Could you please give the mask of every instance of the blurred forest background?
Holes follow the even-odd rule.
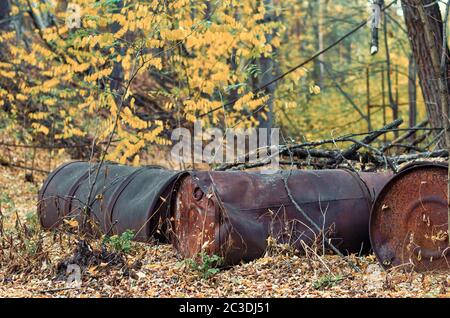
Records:
[[[67,155],[73,158],[89,158],[109,146],[107,159],[135,165],[151,161],[151,157],[168,158],[171,130],[180,126],[192,128],[195,120],[202,119],[204,127],[212,126],[224,129],[234,127],[280,127],[285,140],[296,142],[324,139],[349,133],[366,132],[399,118],[405,119],[402,127],[414,126],[426,118],[426,111],[419,85],[417,69],[409,42],[400,1],[388,10],[380,30],[380,52],[374,56],[370,55],[371,27],[362,28],[316,59],[255,94],[255,90],[338,40],[362,21],[368,20],[371,11],[368,0],[345,1],[341,0],[209,0],[137,1],[115,0],[7,0],[0,3],[0,141],[4,151],[0,152],[0,160],[4,165],[35,166],[36,151],[43,150],[52,156]],[[18,146],[27,150],[22,158],[11,154]],[[50,170],[55,166],[50,162],[39,169]],[[395,138],[392,133],[386,135],[387,140]]]

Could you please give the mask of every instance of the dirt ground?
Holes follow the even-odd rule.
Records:
[[[2,214],[0,232],[0,297],[353,297],[450,297],[450,274],[429,274],[407,273],[401,271],[385,272],[378,266],[374,256],[341,258],[333,255],[321,256],[314,254],[297,256],[280,247],[264,258],[207,275],[187,261],[180,260],[170,245],[132,243],[132,249],[125,253],[102,251],[100,241],[89,241],[89,246],[83,244],[78,236],[61,233],[47,233],[40,230],[36,217],[36,195],[44,176],[35,176],[35,183],[25,182],[25,172],[0,166],[0,206]],[[81,284],[68,284],[67,266],[77,257],[82,258],[85,265],[81,267]],[[354,271],[346,262],[350,259],[358,265],[362,272]]]

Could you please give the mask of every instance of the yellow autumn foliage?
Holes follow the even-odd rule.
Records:
[[[108,159],[138,165],[150,145],[170,145],[169,131],[180,123],[189,129],[196,120],[202,120],[203,126],[244,127],[255,126],[267,118],[266,104],[273,103],[273,117],[277,125],[292,136],[310,138],[329,134],[333,127],[347,127],[355,113],[327,80],[327,86],[313,81],[314,65],[310,64],[296,70],[278,83],[274,94],[255,93],[265,74],[260,68],[260,59],[273,59],[278,66],[268,71],[275,75],[288,70],[315,52],[313,30],[298,32],[299,24],[306,14],[310,2],[293,0],[273,1],[273,6],[266,6],[264,1],[252,0],[197,1],[175,0],[164,2],[156,0],[146,1],[124,0],[122,8],[113,0],[72,0],[72,4],[80,7],[80,28],[70,28],[65,21],[70,18],[63,1],[44,2],[37,0],[18,0],[12,6],[11,15],[18,17],[24,12],[30,28],[19,31],[12,29],[0,31],[0,106],[0,120],[5,121],[4,132],[15,131],[24,140],[47,136],[57,143],[75,137],[88,136],[104,143],[113,132],[116,138]],[[361,95],[356,101],[360,105],[365,101],[360,91],[365,79],[359,74],[351,74],[342,80],[354,83],[344,88]],[[42,29],[36,27],[29,7],[31,3],[33,13],[47,23]],[[393,54],[391,63],[400,65],[407,63],[400,54]],[[357,121],[353,129],[364,131],[364,121]],[[382,124],[382,119],[374,112],[374,126]],[[405,77],[401,77],[399,85],[405,85]],[[358,53],[357,59],[369,58]],[[419,113],[424,114],[422,101]],[[332,29],[326,32],[344,32]],[[341,67],[337,61],[332,67]]]

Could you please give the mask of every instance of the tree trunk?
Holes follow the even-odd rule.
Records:
[[[449,99],[448,62],[449,50],[447,46],[446,30],[447,26],[449,9],[449,3],[446,4],[446,8],[445,21],[442,18],[438,2],[429,3],[433,0],[417,1],[410,0],[402,2],[405,13],[405,18],[416,61],[419,67],[419,76],[430,121],[433,127],[441,127],[445,128],[444,135],[439,144],[444,149],[450,146],[449,124],[448,120],[449,112]],[[448,195],[448,227],[447,236],[450,243],[450,195]],[[450,194],[450,169],[449,172],[449,181],[447,190]],[[429,96],[430,92],[434,96]]]
[[[430,5],[435,0],[425,0],[421,3],[413,0],[404,0],[402,4],[405,20],[413,53],[418,69],[418,73],[423,96],[426,106],[428,118],[432,127],[443,127],[443,121],[441,92],[439,88],[439,81],[437,80],[440,76],[438,69],[433,61],[433,56],[440,55],[442,51],[443,35],[442,33],[443,27],[441,12],[437,3]],[[419,13],[417,5],[422,5],[425,11],[429,28],[431,32],[426,32],[427,28]],[[445,147],[445,141],[443,137],[439,145]],[[426,45],[430,36],[432,43]]]
[[[318,51],[322,51],[324,48],[324,18],[327,4],[327,0],[320,4],[320,1],[317,1],[318,9]],[[319,64],[319,86],[322,87],[324,86],[324,75],[325,73],[323,56],[320,56],[318,60]]]
[[[324,46],[324,18],[328,1],[312,1],[310,5],[310,9],[312,10],[311,14],[314,18],[314,22],[315,44],[315,50],[319,51],[323,50]],[[323,63],[324,62],[323,57],[320,57],[315,60],[314,69],[314,78],[317,84],[321,87],[323,87],[324,77],[325,71]]]
[[[0,30],[4,30],[8,28],[10,24],[9,18],[10,8],[11,10],[9,0],[6,1],[2,1],[2,2],[0,5]]]
[[[116,60],[113,64],[113,69],[111,74],[110,87],[110,91],[115,92],[120,91],[124,81],[124,70],[121,62],[116,62]],[[121,29],[121,25],[115,21],[110,27],[112,33],[116,33]],[[115,47],[116,51],[118,51],[120,55],[125,56],[125,49],[118,44],[116,44]],[[116,2],[116,7],[114,10],[119,13],[124,4],[122,0]],[[118,101],[120,99],[119,95],[116,95],[116,100]]]
[[[395,100],[393,94],[393,88],[391,76],[393,72],[391,63],[389,43],[388,40],[388,20],[385,14],[384,19],[384,39],[386,59],[386,64],[387,70],[386,74],[389,102],[390,107],[392,111],[392,118],[394,121],[398,119],[398,105]],[[394,134],[395,138],[399,137],[398,131],[395,131]]]
[[[261,56],[259,59],[259,66],[261,71],[261,75],[259,78],[259,86],[263,85],[272,81],[275,77],[278,71],[278,67],[277,63],[274,58],[277,56],[277,52],[274,50],[270,56]],[[267,87],[264,91],[265,95],[270,96],[269,100],[267,102],[267,111],[265,112],[266,118],[259,116],[260,128],[265,128],[268,130],[267,139],[267,143],[270,144],[271,129],[274,123],[274,114],[273,107],[274,95],[276,88],[277,83],[273,83]],[[263,22],[266,23],[272,21],[277,21],[278,18],[275,13],[273,0],[264,0],[264,4],[266,9],[266,14]],[[274,36],[277,30],[272,30],[274,32],[266,34],[266,40],[270,43]]]
[[[409,108],[409,127],[415,127],[417,123],[417,105],[416,101],[417,97],[416,83],[417,73],[417,69],[415,61],[413,56],[409,56],[408,77],[408,86]],[[411,138],[413,141],[414,134]]]

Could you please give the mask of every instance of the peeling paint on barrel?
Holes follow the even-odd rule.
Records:
[[[172,240],[175,247],[180,251],[182,255],[195,255],[199,249],[209,253],[213,253],[219,248],[220,236],[216,231],[216,224],[218,223],[219,211],[220,210],[214,196],[205,195],[195,181],[190,176],[182,179],[179,185],[179,191],[177,191],[176,204],[173,217],[174,221],[174,235]]]
[[[223,256],[226,264],[235,264],[241,261],[250,261],[265,254],[269,236],[281,243],[291,245],[301,251],[303,243],[310,246],[320,242],[320,234],[293,205],[284,186],[284,178],[288,178],[287,183],[296,201],[315,223],[323,228],[331,242],[344,253],[357,253],[370,251],[370,247],[368,230],[370,209],[374,198],[391,176],[389,173],[356,173],[346,170],[295,171],[267,175],[255,172],[193,172],[181,179],[173,204],[174,228],[174,245],[182,256],[191,258],[202,252]]]
[[[372,210],[370,224],[370,236],[373,249],[379,261],[385,269],[398,268],[413,269],[420,272],[440,270],[448,270],[450,266],[450,249],[448,245],[448,235],[447,184],[448,180],[447,169],[447,164],[441,163],[430,163],[422,162],[412,164],[405,167],[389,181],[376,200]]]

